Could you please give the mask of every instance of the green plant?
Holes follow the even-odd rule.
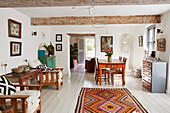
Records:
[[[71,45],[70,46],[70,55],[73,56],[77,56],[78,54],[78,50],[75,46]]]
[[[109,49],[105,51],[106,55],[105,56],[111,57],[113,55],[113,51]]]

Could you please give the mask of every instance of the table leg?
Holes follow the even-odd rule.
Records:
[[[99,81],[101,86],[102,80],[102,76],[101,78],[102,74],[102,69],[99,68],[99,76],[100,80]]]
[[[125,85],[125,65],[123,65],[122,70],[122,85]]]

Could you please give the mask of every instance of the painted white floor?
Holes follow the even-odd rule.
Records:
[[[124,87],[129,89],[132,94],[138,99],[143,106],[147,109],[149,113],[170,113],[170,95],[168,95],[164,93],[151,93],[144,89],[141,84],[141,78],[134,78],[134,77],[130,75],[126,75],[126,82],[125,86],[122,86],[121,79],[115,80],[115,84],[113,85],[109,85],[104,83],[100,86],[95,84],[94,76],[93,73],[86,73],[84,69],[81,69],[84,67],[78,66],[77,68],[73,69],[71,75],[64,75],[64,82],[63,86],[61,86],[59,90],[56,90],[55,86],[45,87],[43,87],[41,100],[42,98],[42,113],[74,113],[74,112],[76,105],[78,96],[80,91],[82,87],[89,87],[94,88],[92,87],[98,88],[96,87],[102,88],[100,87],[109,88],[120,88]]]

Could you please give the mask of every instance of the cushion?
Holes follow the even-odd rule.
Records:
[[[0,95],[12,95],[15,91],[16,93],[16,87],[13,85],[12,84],[9,80],[8,82],[8,79],[3,76],[0,76]]]
[[[34,102],[30,104],[28,104],[27,108],[27,112],[25,113],[34,113],[34,112],[37,108],[39,105],[40,99],[36,99],[35,101],[34,99]],[[22,101],[20,100],[18,100],[17,105],[17,112],[19,113],[23,113],[22,110]]]
[[[22,91],[18,91],[12,94],[15,95],[29,95],[29,97],[27,99],[28,104],[30,103],[28,102],[33,102],[34,100],[39,98],[40,96],[40,91],[36,90],[26,90]]]
[[[42,64],[38,66],[35,68],[40,68],[42,72],[43,71],[51,71],[53,70],[45,65],[47,64]]]
[[[34,60],[32,61],[28,61],[28,65],[32,68],[37,68],[37,66],[41,65],[41,62],[38,60]]]

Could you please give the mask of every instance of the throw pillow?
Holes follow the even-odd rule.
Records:
[[[12,84],[9,80],[8,82],[8,79],[3,76],[0,76],[0,95],[12,95],[15,91],[16,93],[16,87],[13,85]]]
[[[41,62],[38,60],[34,60],[32,61],[28,61],[29,66],[32,68],[37,68],[37,66],[41,65]]]
[[[51,71],[53,70],[45,65],[47,64],[42,64],[36,67],[41,69],[41,71]]]

